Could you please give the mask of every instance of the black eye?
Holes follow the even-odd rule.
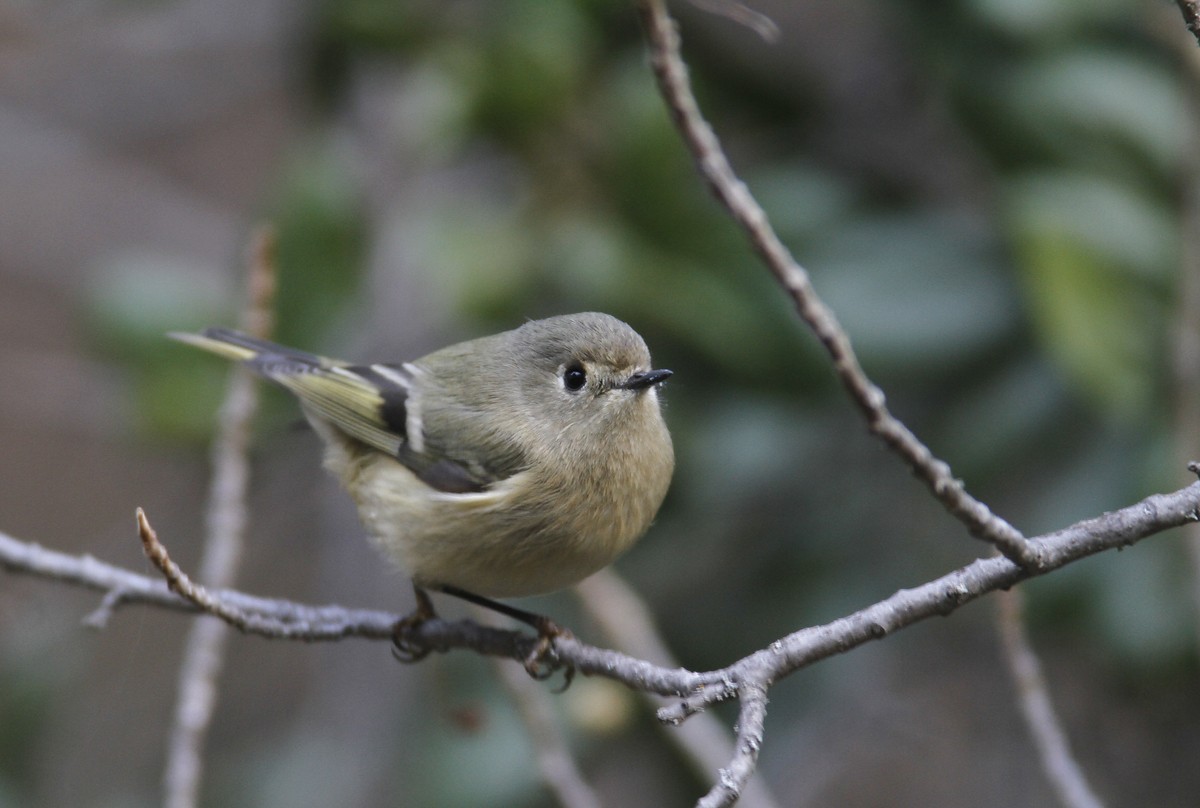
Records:
[[[573,392],[578,391],[583,388],[587,380],[587,376],[585,371],[579,364],[573,364],[565,369],[562,376],[564,385],[567,390]]]

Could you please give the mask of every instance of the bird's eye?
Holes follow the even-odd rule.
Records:
[[[587,380],[587,376],[585,370],[579,364],[574,364],[567,367],[563,372],[562,376],[564,387],[569,391],[575,392],[583,388]]]

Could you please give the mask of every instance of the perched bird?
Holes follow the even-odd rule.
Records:
[[[672,442],[660,411],[658,389],[672,371],[652,368],[649,351],[640,335],[624,322],[602,313],[581,313],[531,321],[511,331],[456,344],[407,363],[353,364],[307,353],[216,327],[198,334],[174,333],[173,338],[237,361],[293,392],[325,446],[324,463],[356,501],[361,519],[380,550],[410,574],[418,593],[419,612],[433,613],[423,589],[441,590],[495,607],[522,620],[539,617],[489,600],[550,592],[574,584],[613,561],[646,531],[666,495],[674,464]]]

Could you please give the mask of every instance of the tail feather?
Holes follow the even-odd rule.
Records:
[[[265,375],[271,375],[267,369],[279,370],[283,367],[290,366],[298,370],[333,366],[337,363],[319,356],[264,340],[228,328],[210,327],[199,333],[169,332],[169,337],[234,361],[244,362]]]
[[[331,429],[391,456],[397,456],[404,440],[406,387],[390,378],[397,376],[398,370],[391,370],[388,375],[381,374],[377,366],[353,368],[343,362],[300,351],[223,328],[209,328],[199,333],[169,333],[170,337],[229,359],[245,363],[251,370],[279,384],[297,396],[310,420],[316,425],[326,425],[329,429],[319,429],[323,436]],[[376,381],[386,385],[387,397],[385,402],[383,389]]]

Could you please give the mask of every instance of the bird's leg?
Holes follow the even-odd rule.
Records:
[[[397,660],[407,663],[417,662],[429,654],[430,648],[409,636],[411,631],[426,621],[436,617],[433,605],[427,593],[414,583],[413,588],[417,606],[411,613],[397,622],[393,629],[393,655]]]
[[[537,631],[538,641],[531,653],[524,659],[523,664],[530,676],[538,680],[545,680],[551,677],[557,668],[563,667],[565,680],[560,692],[568,687],[573,679],[575,671],[574,666],[568,663],[560,663],[553,655],[553,642],[556,638],[573,636],[569,630],[561,626],[548,617],[514,607],[450,585],[443,585],[439,588],[445,593],[512,618],[528,625]]]

